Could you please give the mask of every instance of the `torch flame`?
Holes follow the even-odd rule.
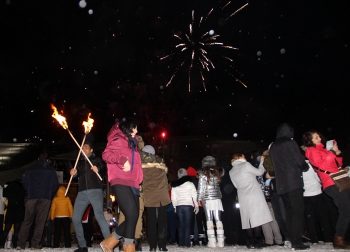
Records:
[[[110,198],[112,202],[115,202],[115,196],[114,195],[110,195]]]
[[[85,134],[88,134],[91,130],[92,126],[93,128],[94,119],[90,118],[91,113],[89,113],[87,122],[85,122],[84,120],[83,125],[85,129]]]
[[[56,119],[64,129],[68,129],[68,125],[66,121],[66,118],[61,115],[57,112],[57,108],[52,104],[51,103],[51,108],[52,108],[54,112],[53,111],[52,117]]]

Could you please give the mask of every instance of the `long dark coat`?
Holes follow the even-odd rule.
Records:
[[[21,183],[20,183],[16,181],[10,181],[12,182],[7,182],[4,186],[3,192],[3,196],[7,198],[8,200],[7,210],[4,222],[6,224],[15,223],[19,223],[23,221],[24,220],[25,210],[24,197],[25,199],[25,191]]]

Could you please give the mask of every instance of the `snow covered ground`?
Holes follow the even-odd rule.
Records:
[[[170,252],[177,251],[200,252],[207,252],[216,251],[214,252],[223,251],[254,251],[249,249],[245,246],[225,246],[224,248],[220,248],[214,249],[203,246],[197,246],[190,248],[181,248],[171,245],[166,246]],[[345,251],[347,250],[334,250],[332,245],[311,245],[309,251]],[[77,248],[75,243],[70,249],[65,248],[44,248],[40,251],[55,252],[64,252],[73,251]],[[286,249],[282,247],[278,246],[274,246],[266,248],[255,251],[291,251],[290,249]],[[98,244],[94,242],[93,247],[87,249],[91,252],[101,252],[102,250]],[[142,243],[142,251],[149,252],[149,247],[147,243]],[[5,249],[1,251],[17,251],[12,249]],[[113,251],[118,252],[118,248]],[[26,251],[31,250],[27,248]]]

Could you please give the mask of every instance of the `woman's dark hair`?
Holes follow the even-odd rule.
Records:
[[[134,144],[134,141],[132,137],[131,138],[131,134],[133,131],[137,126],[137,122],[133,120],[129,119],[125,119],[127,120],[123,120],[119,125],[120,130],[121,130],[128,139],[129,146],[131,149]]]
[[[303,134],[302,140],[304,145],[304,146],[308,147],[315,146],[315,145],[312,141],[313,136],[312,135],[316,133],[320,136],[321,140],[321,141],[324,145],[326,142],[326,138],[317,130],[310,130]]]
[[[212,167],[209,167],[203,168],[203,174],[207,177],[207,181],[208,185],[210,183],[211,171],[212,170],[214,170],[215,176],[217,176],[217,177],[219,181],[219,183],[220,183],[222,179],[220,175],[220,168],[216,166]]]

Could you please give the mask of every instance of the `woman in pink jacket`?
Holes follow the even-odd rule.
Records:
[[[332,173],[340,171],[338,167],[342,165],[342,160],[341,153],[335,140],[331,150],[327,150],[322,143],[322,135],[316,130],[307,131],[303,136],[303,143],[307,148],[305,151],[305,155],[309,160],[320,178],[324,192],[333,199],[334,204],[338,207],[339,216],[336,225],[336,232],[333,241],[333,245],[335,249],[350,249],[350,244],[343,239],[350,222],[350,191],[339,192],[333,181],[328,174],[319,170],[328,171]]]
[[[113,248],[118,244],[120,239],[124,237],[124,242],[123,246],[125,252],[135,251],[134,238],[135,228],[139,213],[139,185],[143,179],[143,175],[140,154],[137,145],[138,139],[136,135],[137,131],[137,125],[135,121],[128,120],[114,124],[107,135],[108,143],[102,155],[103,160],[106,162],[108,171],[108,179],[110,183],[113,194],[115,195],[121,210],[125,215],[125,221],[106,239],[100,244],[104,252],[113,252]]]

